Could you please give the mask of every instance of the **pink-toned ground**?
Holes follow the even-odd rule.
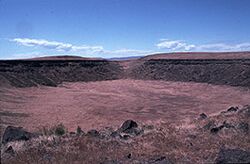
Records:
[[[0,111],[3,115],[1,116],[3,125],[13,124],[24,127],[31,131],[35,131],[43,126],[51,126],[62,122],[70,131],[75,130],[78,125],[87,130],[92,128],[99,129],[105,127],[118,127],[124,120],[133,119],[146,124],[157,124],[167,122],[186,126],[189,122],[196,118],[203,112],[210,115],[225,110],[231,106],[245,105],[249,104],[250,96],[250,91],[245,88],[241,88],[226,86],[219,86],[200,83],[169,82],[163,81],[124,80],[114,80],[112,81],[87,82],[65,83],[58,87],[45,87],[45,86],[29,88],[18,88],[0,89],[0,94],[1,100]],[[3,114],[7,112],[13,112],[13,116]],[[24,113],[29,116],[18,115],[18,113]]]

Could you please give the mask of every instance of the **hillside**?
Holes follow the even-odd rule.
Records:
[[[45,60],[12,60],[0,61],[0,86],[29,87],[41,85],[50,86],[56,86],[64,82],[89,81],[97,81],[117,79],[121,71],[120,66],[115,62],[109,62],[105,60],[76,60],[76,58],[73,60],[66,59],[57,60],[53,59]]]
[[[97,81],[117,79],[130,79],[153,80],[178,81],[189,82],[189,81],[221,85],[228,85],[235,86],[250,87],[250,52],[236,52],[208,53],[190,52],[188,53],[181,53],[161,54],[151,55],[137,59],[129,60],[112,61],[108,60],[93,58],[84,58],[76,56],[66,56],[46,57],[21,60],[10,60],[0,61],[0,86],[28,87],[41,85],[50,86],[56,86],[64,82],[93,81]]]

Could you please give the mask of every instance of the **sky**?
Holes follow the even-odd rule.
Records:
[[[0,59],[26,58],[42,56],[61,55],[74,55],[86,57],[101,57],[105,58],[133,56],[140,56],[154,53],[167,52],[202,51],[246,51],[250,50],[250,0],[0,0]]]

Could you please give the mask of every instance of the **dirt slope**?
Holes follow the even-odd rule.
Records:
[[[201,82],[220,85],[228,85],[235,86],[250,87],[250,52],[235,52],[213,53],[203,53],[193,52],[191,53],[177,53],[152,55],[137,59],[121,61],[110,61],[101,59],[76,57],[72,56],[66,56],[48,57],[36,58],[28,60],[16,60],[0,61],[0,86],[28,87],[41,85],[50,86],[56,86],[64,82],[93,81],[98,81],[118,79],[132,79],[151,80],[182,81],[187,82],[191,81],[196,82]]]
[[[151,60],[146,60],[137,65],[128,71],[129,76],[136,79],[153,80],[179,81],[183,81],[187,82],[190,81],[197,82],[201,82],[220,85],[228,85],[235,86],[250,87],[250,59],[195,59],[197,60],[189,59],[149,59]]]
[[[111,62],[104,60],[66,60],[18,60],[0,61],[0,86],[29,87],[41,85],[50,86],[56,86],[63,82],[89,81],[97,81],[117,79],[121,71],[120,67],[117,62]]]

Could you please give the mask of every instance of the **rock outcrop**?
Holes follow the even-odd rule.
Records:
[[[4,144],[8,142],[14,141],[18,141],[22,140],[26,141],[30,139],[35,136],[35,135],[26,131],[21,127],[17,127],[9,126],[5,129],[4,135],[3,133],[2,143]]]

